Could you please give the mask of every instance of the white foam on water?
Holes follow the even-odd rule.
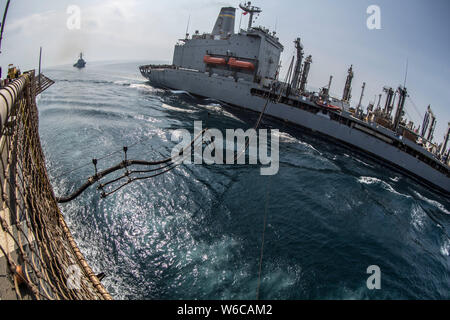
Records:
[[[393,177],[395,178],[390,177],[389,179],[394,182],[396,182],[400,181],[401,178],[399,177]]]
[[[365,176],[358,178],[358,182],[362,184],[371,185],[375,184],[379,184],[386,190],[392,193],[403,197],[410,198],[412,197],[398,192],[389,184],[388,183],[377,178],[371,177],[363,177]]]
[[[219,103],[211,103],[207,105],[207,106],[219,108],[222,108],[222,105]]]
[[[279,131],[278,134],[274,134],[278,136],[280,141],[282,142],[293,143],[299,142],[302,143],[300,141],[289,134],[288,133]]]
[[[444,256],[449,257],[450,255],[450,239],[446,239],[440,249],[441,254]]]
[[[163,103],[161,106],[163,108],[168,110],[180,112],[193,113],[197,112],[196,110],[180,108],[171,106]]]
[[[379,179],[371,177],[360,177],[358,180],[359,183],[365,184],[369,185],[384,182]]]
[[[373,168],[375,167],[371,165],[370,165],[363,161],[358,159],[359,158],[354,158],[354,160],[368,167]]]
[[[420,231],[423,227],[424,225],[424,221],[426,217],[426,213],[424,211],[421,207],[417,205],[413,205],[411,213],[411,222],[414,227],[418,230]]]
[[[176,141],[180,141],[183,136],[181,132],[177,130],[175,130],[171,132],[171,138],[172,138]]]
[[[133,117],[137,120],[145,121],[151,123],[161,123],[161,120],[152,117],[141,115],[143,114],[138,114]]]
[[[125,80],[116,80],[118,81],[114,81],[113,83],[119,85],[129,85],[133,84],[129,81]]]
[[[213,104],[209,104],[204,106],[203,107],[216,112],[221,113],[222,111],[222,106],[220,104],[216,104],[214,102]],[[197,105],[200,107],[202,107],[201,105]]]
[[[164,90],[155,88],[151,86],[146,84],[142,84],[132,83],[131,85],[130,83],[130,88],[134,88],[135,89],[147,91],[156,93],[160,92],[164,92]]]
[[[221,114],[227,117],[242,123],[246,123],[229,112],[223,109],[222,105],[214,103],[213,103],[205,106],[203,106],[203,107],[213,111]]]
[[[246,123],[240,119],[232,114],[224,110],[222,110],[222,114],[227,117],[230,118],[231,118],[239,122],[244,123]]]
[[[266,272],[263,276],[261,280],[261,284],[272,289],[275,293],[282,293],[287,290],[289,290],[301,281],[303,271],[302,270],[301,266],[289,264],[288,262],[281,262],[276,263],[268,263],[265,267]]]
[[[319,151],[313,146],[307,143],[302,141],[298,141],[299,143],[300,144],[307,147],[308,148],[313,150],[319,154],[321,155],[323,154]]]
[[[413,191],[416,195],[418,197],[422,200],[437,208],[443,212],[448,215],[450,215],[450,212],[447,210],[446,210],[445,206],[438,202],[437,201],[431,200],[423,196],[419,193],[417,191]]]
[[[194,98],[194,96],[188,92],[187,91],[179,90],[170,90],[171,93],[177,95],[187,95],[193,98]]]
[[[288,133],[286,132],[279,131],[278,133],[274,133],[275,135],[279,137],[280,142],[291,143],[298,143],[307,148],[313,150],[319,154],[322,155],[322,153],[316,149],[316,148],[309,144],[294,137]]]

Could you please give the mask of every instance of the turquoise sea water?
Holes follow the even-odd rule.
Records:
[[[157,178],[136,182],[105,199],[100,199],[100,193],[94,186],[76,200],[61,207],[77,242],[95,272],[107,273],[103,283],[115,299],[256,299],[256,293],[264,215],[267,209],[267,225],[265,237],[260,299],[450,299],[450,201],[428,190],[407,177],[322,138],[265,118],[262,128],[280,128],[280,171],[275,177],[261,176],[259,166],[209,166],[185,165]],[[258,115],[221,105],[215,101],[196,98],[180,92],[168,92],[151,87],[138,73],[138,62],[88,64],[86,69],[78,70],[69,66],[47,69],[45,74],[55,80],[55,85],[39,97],[40,132],[52,184],[58,196],[66,195],[79,187],[94,171],[93,165],[73,170],[129,145],[128,158],[154,160],[168,157],[174,144],[171,140],[172,130],[183,128],[193,131],[194,120],[207,120],[209,126],[220,129],[253,127]],[[381,270],[381,290],[367,290],[367,268],[377,264]],[[119,152],[99,161],[99,170],[120,162],[124,154]]]

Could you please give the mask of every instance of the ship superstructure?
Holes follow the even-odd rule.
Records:
[[[238,33],[234,32],[236,8],[228,7],[230,8],[222,8],[212,33],[208,34],[200,34],[196,32],[191,39],[182,39],[175,47],[173,62],[173,67],[194,70],[211,75],[217,75],[223,77],[233,77],[236,81],[241,80],[258,83],[265,79],[275,79],[275,76],[283,47],[277,38],[267,30],[260,28],[250,28],[246,31],[242,30]]]
[[[382,107],[380,94],[378,104],[372,103],[365,110],[362,104],[366,82],[362,86],[362,92],[357,107],[351,107],[354,66],[349,68],[342,98],[332,97],[330,93],[333,79],[331,75],[327,86],[316,92],[307,91],[308,78],[313,60],[311,55],[306,55],[300,37],[294,41],[296,56],[292,58],[287,77],[283,82],[279,80],[280,60],[284,48],[277,37],[276,33],[262,27],[253,27],[254,16],[259,14],[263,11],[249,2],[239,6],[250,17],[247,30],[241,29],[235,34],[236,8],[228,7],[222,8],[211,33],[200,34],[197,30],[191,38],[187,33],[185,38],[180,40],[175,47],[172,65],[148,65],[139,67],[141,72],[154,86],[178,90],[184,90],[196,95],[216,99],[229,104],[258,112],[262,111],[267,99],[270,99],[265,115],[287,121],[331,138],[335,141],[359,150],[370,156],[387,164],[448,195],[450,190],[449,155],[448,146],[449,132],[440,147],[433,143],[433,136],[436,125],[436,118],[429,107],[421,132],[405,119],[405,105],[408,92],[406,86],[400,86],[396,90],[390,87],[383,88],[387,100]]]

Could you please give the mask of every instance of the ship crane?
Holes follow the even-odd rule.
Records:
[[[333,78],[332,74],[329,79],[329,84],[328,82],[327,89],[328,95],[330,95],[331,86]]]
[[[362,110],[362,101],[363,99],[366,86],[366,84],[367,83],[363,82],[361,94],[357,109],[357,116],[359,117],[361,116],[363,111]]]
[[[383,91],[386,92],[386,101],[385,105],[384,110],[383,110],[386,116],[390,116],[393,109],[393,98],[395,93],[391,87],[385,87],[384,86]]]
[[[430,142],[433,141],[435,128],[436,128],[437,120],[434,114],[431,109],[431,106],[429,105],[425,114],[420,135],[424,139]]]
[[[295,66],[294,71],[294,75],[291,83],[291,87],[295,90],[298,88],[301,74],[302,61],[304,56],[303,47],[302,43],[301,45],[301,40],[302,39],[298,38],[294,41],[297,53],[297,57]]]
[[[248,28],[249,31],[252,27],[254,14],[260,14],[262,11],[262,9],[258,7],[254,6],[252,6],[252,4],[249,0],[249,2],[241,4],[239,6],[245,13],[246,14],[250,14]]]
[[[354,76],[353,70],[353,66],[352,64],[348,71],[348,74],[345,86],[342,100],[347,103],[350,102],[352,95],[351,97],[352,86],[351,88],[353,78]]]
[[[376,110],[380,110],[381,108],[381,102],[382,94],[379,94],[378,97],[378,101],[377,105]]]
[[[447,149],[448,142],[450,137],[450,121],[448,124],[448,129],[446,135],[445,135],[441,150],[441,156],[444,157],[446,153]]]
[[[310,54],[306,59],[303,66],[303,70],[300,83],[300,92],[303,93],[305,92],[308,78],[311,64],[312,64],[312,57]]]
[[[407,96],[407,89],[404,87],[400,86],[398,89],[399,98],[398,105],[396,113],[394,120],[394,131],[397,132],[402,118],[404,114],[404,108]]]
[[[428,133],[427,140],[431,142],[433,142],[432,141],[434,137],[434,133],[436,128],[437,120],[435,116],[432,112],[430,112],[431,120],[431,125]]]

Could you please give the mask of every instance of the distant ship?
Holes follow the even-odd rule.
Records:
[[[80,57],[78,61],[74,65],[74,67],[81,69],[85,67],[86,63],[84,59],[83,60],[83,55],[84,54],[80,53]]]
[[[371,103],[365,112],[361,103],[365,87],[364,83],[358,106],[354,108],[350,107],[353,75],[353,67],[349,68],[343,98],[331,97],[332,76],[328,85],[317,92],[308,91],[306,87],[312,59],[311,55],[304,58],[303,46],[299,37],[294,41],[297,54],[293,57],[286,81],[279,81],[280,56],[284,49],[275,32],[271,32],[265,28],[252,26],[254,17],[263,11],[249,2],[239,6],[250,17],[247,29],[235,33],[235,19],[236,9],[232,7],[222,8],[212,32],[201,34],[197,31],[190,39],[188,33],[175,47],[172,65],[145,65],[140,67],[140,72],[153,86],[175,90],[183,90],[195,95],[220,100],[230,105],[261,112],[270,98],[265,114],[272,117],[298,125],[310,131],[319,133],[335,142],[348,146],[406,174],[418,181],[442,192],[448,196],[450,191],[449,149],[450,127],[442,144],[438,146],[432,141],[436,125],[436,118],[429,107],[420,131],[413,124],[404,118],[407,89],[401,85],[397,90],[385,86],[386,100],[384,108],[381,104],[381,94],[377,106]],[[393,114],[397,98],[397,110]]]

